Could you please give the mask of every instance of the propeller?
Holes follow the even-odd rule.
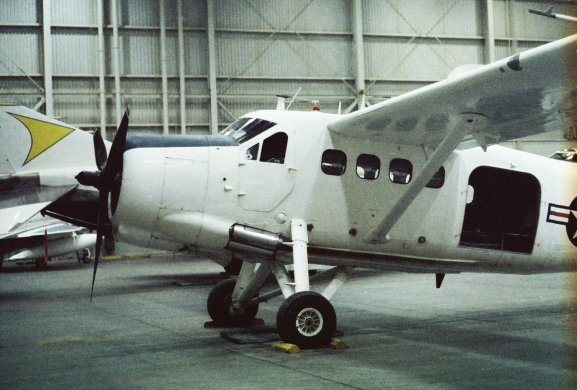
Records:
[[[115,185],[115,181],[122,170],[123,155],[128,127],[129,119],[129,111],[127,109],[117,130],[108,157],[106,150],[105,145],[99,130],[95,131],[93,139],[96,163],[99,171],[83,171],[76,175],[76,180],[83,185],[95,187],[99,192],[97,231],[97,238],[95,250],[95,257],[91,290],[90,301],[92,301],[96,274],[99,260],[106,222],[108,218],[108,198]]]
[[[99,129],[95,131],[93,139],[95,156],[96,164],[100,172],[104,167],[107,160],[107,151],[102,137]]]

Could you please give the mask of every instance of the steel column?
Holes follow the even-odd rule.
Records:
[[[514,11],[515,9],[515,0],[508,0],[508,14],[509,34],[511,39],[510,54],[512,55],[518,53],[518,45],[516,37],[516,28]]]
[[[53,85],[53,67],[51,25],[51,0],[42,0],[42,13],[43,21],[42,23],[43,39],[44,69],[44,84],[46,115],[51,117],[54,116]]]
[[[164,0],[159,0],[160,24],[160,40],[161,72],[162,98],[162,107],[163,129],[164,134],[169,134],[168,117],[168,88],[167,81],[166,58],[166,30]]]
[[[365,79],[365,66],[364,51],[363,28],[362,0],[354,0],[353,7],[353,31],[355,55],[356,73],[356,98],[359,110],[365,108],[365,96],[366,92]]]
[[[114,81],[115,109],[116,120],[115,123],[119,124],[121,120],[121,114],[122,110],[121,105],[120,82],[120,60],[118,26],[117,0],[111,0],[110,6],[111,10],[111,17],[113,33],[112,46],[113,71],[114,75]]]
[[[97,8],[98,7],[97,13],[98,23],[98,49],[99,71],[99,92],[100,130],[102,137],[106,140],[106,99],[105,88],[106,90],[105,81],[105,64],[104,31],[104,19],[103,0],[98,0]]]
[[[494,21],[493,0],[486,0],[485,3],[485,46],[484,57],[485,63],[491,63],[495,61],[495,44],[494,25]]]
[[[179,97],[180,105],[180,120],[181,134],[186,134],[186,90],[185,67],[185,53],[184,36],[183,19],[182,0],[177,0],[178,36],[178,44],[179,66],[179,81],[180,99]]]
[[[210,134],[218,134],[218,110],[217,91],[216,68],[216,49],[215,18],[215,0],[207,0],[207,32],[209,63],[209,69],[208,76],[209,80],[210,102]]]

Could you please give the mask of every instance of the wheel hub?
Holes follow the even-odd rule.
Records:
[[[296,317],[296,327],[299,333],[307,337],[312,337],[318,334],[323,328],[323,318],[321,313],[317,309],[313,308],[306,308],[301,310]]]

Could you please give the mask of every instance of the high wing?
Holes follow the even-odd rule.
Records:
[[[423,146],[423,150],[434,149],[426,163],[406,188],[403,194],[383,219],[364,239],[374,242],[386,241],[388,232],[442,164],[467,136],[471,136],[484,148],[492,144],[554,130],[575,131],[575,117],[577,45],[577,34],[464,73],[451,75],[448,79],[388,100],[360,111],[343,116],[329,125],[329,129],[334,135],[390,144]]]
[[[363,110],[346,115],[331,124],[329,128],[333,133],[378,142],[418,145],[438,146],[448,133],[448,126],[455,117],[465,113],[481,114],[487,118],[486,127],[473,135],[480,145],[484,146],[557,129],[571,119],[570,114],[574,111],[577,53],[577,34],[464,73],[451,76],[447,79],[388,100]]]

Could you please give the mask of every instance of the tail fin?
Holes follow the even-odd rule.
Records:
[[[92,136],[88,133],[24,107],[9,105],[0,105],[0,239],[11,234],[22,224],[37,213],[44,210],[54,202],[74,190],[79,185],[74,176],[82,171],[96,169]]]
[[[90,134],[25,107],[9,105],[0,105],[0,175],[6,175],[76,167],[79,173],[84,167],[92,170],[95,166],[92,138]]]

